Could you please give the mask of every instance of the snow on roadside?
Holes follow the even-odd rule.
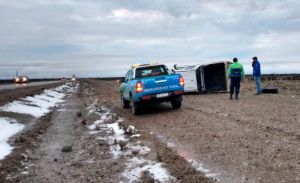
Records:
[[[157,182],[169,182],[176,179],[171,176],[166,168],[164,168],[164,163],[160,163],[155,161],[149,160],[145,157],[151,150],[149,147],[145,146],[139,141],[132,143],[130,138],[136,138],[140,137],[140,135],[135,127],[131,125],[124,129],[120,126],[124,120],[116,117],[116,115],[111,113],[110,110],[104,107],[97,109],[95,103],[88,107],[88,114],[94,114],[96,113],[100,118],[86,128],[91,129],[90,134],[93,135],[98,135],[97,131],[100,132],[105,132],[105,136],[101,136],[95,137],[100,140],[105,140],[109,145],[113,160],[114,159],[127,158],[126,166],[124,171],[121,175],[121,183],[129,183],[138,181],[142,176],[144,172],[148,172],[151,177]]]
[[[0,121],[0,160],[4,159],[4,158],[12,152],[13,148],[13,147],[10,146],[8,142],[9,138],[16,134],[24,129],[25,126],[21,124],[17,123],[18,122],[13,119],[7,118],[2,118],[1,116]]]
[[[167,182],[171,180],[171,176],[167,170],[163,167],[163,163],[158,163],[154,161],[147,160],[138,158],[136,157],[132,157],[134,158],[129,159],[126,164],[127,168],[126,169],[123,173],[122,175],[127,178],[127,181],[130,182],[137,182],[139,179],[142,173],[147,171],[151,174],[149,175],[152,176],[156,182]]]
[[[28,114],[36,118],[39,118],[45,115],[50,112],[50,109],[59,103],[64,102],[63,98],[66,96],[66,92],[75,92],[78,86],[77,84],[74,88],[68,84],[64,84],[64,85],[57,87],[53,89],[49,89],[45,90],[42,94],[36,95],[29,97],[22,98],[20,99],[7,104],[1,107],[0,108],[1,111],[20,113],[24,114]]]
[[[0,108],[0,110],[8,112],[12,112],[19,113],[28,114],[37,118],[38,118],[48,113],[50,111],[46,108],[42,108],[38,106],[32,106],[28,105],[29,103],[21,101],[14,101]]]
[[[0,107],[0,111],[13,112],[17,113],[28,114],[34,117],[38,118],[50,112],[51,108],[60,103],[64,101],[63,99],[66,95],[66,93],[71,93],[76,91],[79,85],[80,84],[72,85],[67,83],[63,85],[52,89],[43,90],[45,91],[42,94],[31,96],[19,99]],[[9,118],[0,117],[0,160],[6,158],[4,157],[12,152],[13,148],[8,142],[10,137],[11,137],[24,129],[25,127],[24,125],[17,123],[17,121],[13,119]]]
[[[188,162],[191,163],[191,164],[196,170],[201,172],[205,174],[205,176],[211,178],[216,178],[216,180],[219,180],[216,177],[220,174],[216,173],[213,173],[211,170],[204,167],[204,164],[198,162],[192,159],[187,159]]]

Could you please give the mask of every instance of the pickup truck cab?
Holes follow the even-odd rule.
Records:
[[[174,73],[169,70],[165,65],[161,64],[144,64],[142,65],[134,65],[127,73],[121,84],[120,89],[121,103],[122,101],[123,108],[129,108],[131,104],[132,113],[135,115],[139,114],[143,106],[147,104],[158,104],[162,102],[171,102],[172,108],[177,109],[181,107],[182,97],[184,90],[184,81],[183,77],[179,74]]]

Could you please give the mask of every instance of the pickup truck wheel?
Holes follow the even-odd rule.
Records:
[[[171,102],[171,106],[172,104],[173,109],[177,109],[181,108],[181,103],[182,105],[181,101],[174,99],[176,100],[172,100]]]
[[[138,115],[140,113],[140,109],[138,107],[137,103],[132,100],[131,103],[132,114],[134,115]]]
[[[121,101],[123,108],[129,108],[130,106],[130,102],[126,100],[122,97],[121,96]]]

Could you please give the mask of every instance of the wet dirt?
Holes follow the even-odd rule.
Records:
[[[169,104],[147,107],[142,115],[133,116],[130,109],[123,109],[120,104],[119,91],[119,82],[89,79],[80,81],[80,87],[77,94],[69,95],[61,106],[42,118],[29,130],[21,134],[14,143],[16,148],[12,154],[1,162],[0,173],[0,182],[118,182],[123,179],[121,175],[125,168],[126,156],[115,160],[111,155],[109,143],[96,137],[106,137],[104,133],[91,134],[87,127],[97,120],[97,116],[88,113],[88,109],[93,103],[97,107],[104,106],[108,108],[119,117],[123,119],[125,125],[134,125],[139,129],[141,136],[138,140],[147,145],[151,150],[147,157],[155,161],[164,163],[171,175],[176,178],[172,182],[212,182],[216,180],[227,183],[252,182],[300,182],[300,176],[300,105],[299,80],[275,81],[276,86],[280,88],[280,93],[275,95],[268,94],[257,96],[253,95],[255,91],[253,81],[247,80],[242,83],[240,100],[228,100],[229,96],[225,93],[215,94],[200,94],[185,95],[182,108],[174,111]],[[153,182],[152,178],[145,172],[139,182]],[[22,120],[22,116],[2,112],[0,116],[13,116]],[[68,152],[61,152],[65,146],[71,147]],[[264,85],[269,83],[265,80]]]
[[[171,144],[170,148],[177,152],[177,154],[192,162],[197,167],[207,172],[208,176],[212,175],[221,182],[300,182],[300,142],[299,138],[300,132],[300,109],[299,89],[300,85],[299,80],[278,80],[274,82],[275,87],[279,88],[279,94],[264,94],[258,96],[254,95],[255,91],[253,80],[247,80],[242,83],[240,100],[229,100],[229,95],[225,93],[200,95],[196,94],[190,95],[185,95],[182,109],[178,110],[172,110],[168,104],[163,104],[157,107],[148,107],[141,116],[132,116],[130,109],[122,109],[120,103],[118,92],[118,83],[114,82],[96,81],[89,81],[89,83],[99,90],[99,98],[106,98],[102,101],[111,107],[117,114],[127,119],[139,128],[144,130],[156,137],[160,137],[160,141],[166,144]],[[262,86],[269,86],[269,81],[264,81]]]

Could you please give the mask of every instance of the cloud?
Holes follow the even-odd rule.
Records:
[[[259,57],[263,62],[264,72],[300,72],[298,65],[300,61],[300,56],[297,49],[300,45],[298,41],[300,37],[300,2],[296,0],[273,0],[267,1],[233,0],[217,1],[191,0],[183,1],[175,0],[171,2],[162,0],[146,1],[134,0],[130,1],[116,0],[112,1],[108,0],[30,0],[26,1],[16,0],[0,1],[0,71],[13,75],[17,69],[33,77],[48,76],[64,76],[68,74],[76,74],[82,76],[98,76],[123,75],[132,63],[144,63],[155,60],[169,65],[178,64],[189,64],[223,60],[230,60],[237,56],[246,67],[247,72],[252,72],[249,63],[254,55]],[[286,62],[283,69],[279,66]]]

